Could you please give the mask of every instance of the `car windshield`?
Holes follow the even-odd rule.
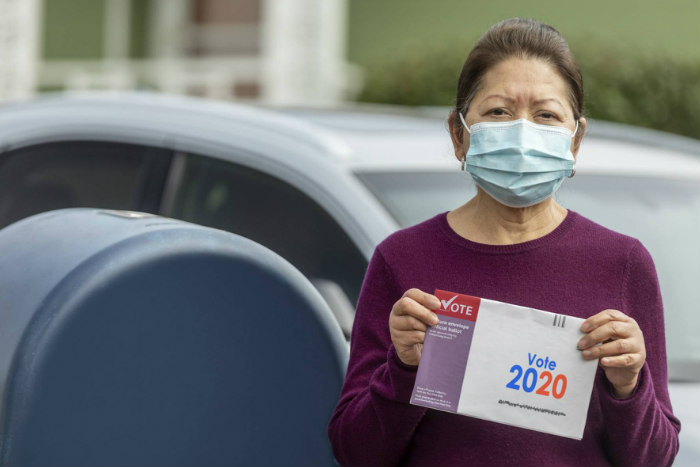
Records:
[[[638,238],[650,252],[657,268],[664,304],[670,379],[700,381],[700,336],[697,332],[700,320],[700,215],[700,192],[696,180],[675,180],[604,175],[579,174],[564,183],[554,198],[562,205],[616,231]],[[379,172],[362,171],[356,175],[371,190],[402,228],[413,225],[438,213],[454,209],[473,196],[476,190],[471,178],[460,172],[433,171]]]

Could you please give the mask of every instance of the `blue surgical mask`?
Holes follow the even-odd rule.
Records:
[[[526,119],[501,122],[481,122],[468,127],[461,113],[460,118],[470,135],[470,147],[463,159],[462,170],[468,171],[479,186],[491,196],[502,204],[512,207],[525,207],[534,205],[546,199],[556,191],[567,176],[573,176],[575,164],[574,158],[570,148],[572,139],[576,132],[560,126],[535,124]]]

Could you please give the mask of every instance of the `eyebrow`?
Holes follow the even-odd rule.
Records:
[[[497,94],[492,94],[494,95],[490,95],[485,98],[484,101],[488,100],[492,98],[500,98],[509,102],[513,102],[516,100],[508,96]]]
[[[554,98],[546,98],[544,99],[539,99],[533,102],[534,105],[541,104],[547,102],[554,102],[558,104],[563,107],[565,107],[563,105],[558,99]]]
[[[533,104],[537,105],[542,104],[546,102],[554,102],[558,104],[563,107],[565,106],[557,99],[555,98],[545,98],[539,99],[534,101]],[[483,101],[486,101],[492,98],[499,98],[509,102],[514,102],[515,100],[514,98],[507,96],[498,94],[494,94],[486,97]]]

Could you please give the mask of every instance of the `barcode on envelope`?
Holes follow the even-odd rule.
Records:
[[[555,314],[554,317],[553,324],[551,325],[558,327],[565,328],[566,316],[564,315]]]

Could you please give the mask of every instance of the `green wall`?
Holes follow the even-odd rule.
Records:
[[[84,59],[97,58],[102,55],[103,45],[104,0],[45,0],[43,4],[43,25],[42,48],[44,57],[50,59]]]
[[[103,53],[103,32],[105,8],[105,0],[43,0],[43,28],[42,43],[43,57],[49,59],[92,59],[101,57]],[[132,0],[131,7],[130,56],[134,58],[142,58],[146,56],[146,46],[149,4],[149,0]]]
[[[147,0],[132,0],[131,15],[130,55],[132,58],[147,58],[147,30],[149,23],[150,2]]]
[[[631,53],[649,56],[661,55],[679,59],[700,59],[700,0],[591,0],[569,1],[534,0],[480,0],[349,0],[349,59],[362,65],[370,64],[389,56],[415,48],[426,48],[451,42],[467,51],[476,39],[491,25],[503,19],[516,16],[530,17],[553,25],[566,37],[576,54],[576,47],[610,47]]]

